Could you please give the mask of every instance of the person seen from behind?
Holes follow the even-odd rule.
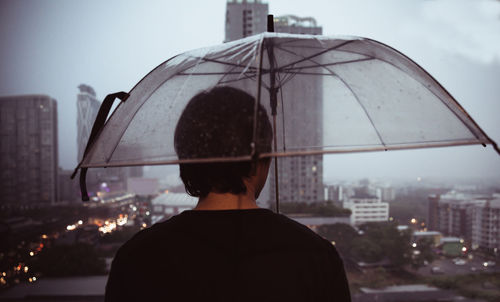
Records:
[[[253,154],[253,159],[180,164],[180,175],[188,194],[200,198],[195,208],[181,213],[138,233],[121,247],[114,258],[106,288],[105,301],[297,301],[350,301],[350,294],[342,261],[333,245],[304,226],[284,216],[258,206],[256,201],[265,184],[269,172],[270,158],[258,158],[258,154],[271,152],[272,130],[265,108],[260,105],[256,106],[254,97],[241,90],[228,87],[218,87],[197,94],[190,100],[179,119],[174,136],[175,149],[180,160],[207,158],[238,159],[238,156]]]

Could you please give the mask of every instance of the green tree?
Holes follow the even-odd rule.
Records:
[[[352,241],[359,236],[357,231],[354,228],[347,224],[341,223],[335,223],[337,224],[322,225],[317,228],[318,234],[323,237],[330,241],[334,241],[336,247],[342,255],[348,255],[350,251],[352,245]]]
[[[353,240],[351,248],[351,254],[357,259],[368,263],[377,262],[382,260],[385,254],[381,247],[377,243],[366,237],[358,237]]]
[[[412,268],[416,270],[421,267],[424,266],[424,262],[428,262],[428,263],[432,262],[435,258],[435,254],[433,250],[433,243],[432,239],[427,238],[423,238],[423,239],[417,241],[416,244],[414,251],[418,251],[417,253],[413,252],[411,263]]]

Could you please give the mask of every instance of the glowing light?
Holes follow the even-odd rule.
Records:
[[[133,211],[137,211],[137,207],[133,206],[132,210],[133,208]]]
[[[36,281],[37,279],[34,275],[32,278],[33,281]]]
[[[6,277],[4,276],[6,276],[6,272],[2,272],[2,276]]]
[[[312,172],[316,172],[317,171],[317,167],[316,166],[312,166]]]
[[[80,219],[78,222],[79,225],[82,225],[83,223],[82,219],[81,221]]]
[[[32,251],[30,251],[29,255],[32,256],[34,256],[34,252]]]
[[[146,215],[149,216],[150,214],[150,212],[148,211],[146,211]]]
[[[29,267],[27,266],[24,267],[24,272],[27,273],[29,269]]]
[[[34,279],[30,278],[28,279],[31,284],[33,281],[33,280]]]
[[[466,247],[462,247],[462,252],[466,252],[467,250],[467,248]]]
[[[46,239],[49,237],[45,234],[43,234],[42,237],[42,239]]]
[[[395,218],[391,217],[390,216],[389,221],[393,221],[394,219]]]
[[[464,240],[462,239],[460,239],[460,243],[464,243]]]
[[[486,263],[485,261],[483,264],[484,267],[487,267],[488,265],[487,261]]]
[[[412,224],[414,224],[418,221],[414,218],[412,218],[411,221]]]
[[[147,226],[146,222],[145,224],[144,222],[142,225],[143,228],[146,228]]]
[[[5,285],[7,282],[6,281],[2,276],[0,279],[0,283],[3,285]]]
[[[413,242],[412,247],[416,248],[418,246],[416,245],[418,244],[414,243]]]
[[[169,193],[169,190],[165,190],[164,193],[167,194]]]
[[[335,245],[336,244],[335,241],[330,242],[333,244],[331,245]]]
[[[76,229],[76,226],[74,225],[69,225],[65,228],[69,231],[71,231]]]

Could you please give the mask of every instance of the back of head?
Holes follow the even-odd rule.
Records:
[[[271,152],[272,131],[270,123],[265,110],[260,104],[256,107],[256,101],[251,95],[239,89],[228,87],[217,87],[207,91],[199,93],[190,100],[183,112],[176,127],[174,138],[174,145],[179,159],[192,159],[223,158],[227,159],[251,155],[254,147],[256,153]],[[204,197],[210,192],[241,194],[247,191],[242,179],[250,175],[252,168],[252,161],[231,161],[229,162],[190,163],[180,164],[180,174],[188,193],[193,196]],[[257,120],[255,121],[255,111],[257,107]],[[256,127],[256,136],[254,139],[254,127]]]

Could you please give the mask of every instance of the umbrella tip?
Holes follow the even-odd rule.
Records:
[[[270,14],[267,17],[267,32],[274,32],[274,15]]]

